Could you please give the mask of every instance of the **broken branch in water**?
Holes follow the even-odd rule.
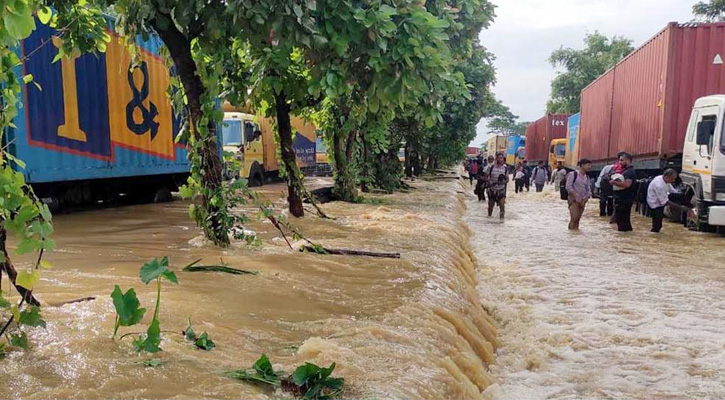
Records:
[[[376,252],[341,249],[331,249],[323,247],[319,247],[304,245],[300,246],[300,251],[305,251],[320,254],[338,255],[359,256],[363,256],[379,258],[390,258],[397,259],[401,258],[401,253],[388,253]]]
[[[229,267],[225,265],[202,265],[198,266],[196,265],[202,261],[202,259],[198,259],[184,267],[182,270],[188,272],[220,272],[238,275],[248,274],[253,275],[257,275],[260,273],[257,271],[251,271],[238,269]],[[222,264],[224,263],[222,259]]]
[[[205,266],[189,266],[183,269],[183,271],[190,272],[220,272],[238,275],[242,275],[246,274],[253,275],[257,275],[260,273],[258,271],[254,271],[244,270],[223,266],[219,265],[213,265]]]

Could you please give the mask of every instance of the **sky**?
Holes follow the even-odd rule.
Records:
[[[616,35],[624,36],[634,41],[634,46],[638,47],[666,26],[669,21],[686,22],[693,19],[691,9],[696,0],[489,0],[497,5],[495,21],[490,28],[481,32],[480,43],[496,56],[497,83],[493,90],[497,97],[524,121],[537,120],[545,114],[546,103],[550,93],[550,83],[557,71],[547,62],[550,53],[562,46],[581,49],[585,35],[597,31],[609,37]],[[477,128],[478,135],[471,145],[477,147],[487,139],[486,121],[482,121]]]

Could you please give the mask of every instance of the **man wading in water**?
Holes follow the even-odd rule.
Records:
[[[500,209],[500,219],[503,220],[505,215],[506,188],[508,181],[508,172],[503,153],[496,153],[496,161],[487,168],[486,173],[489,182],[488,197],[488,217],[492,216],[495,205],[498,204]]]

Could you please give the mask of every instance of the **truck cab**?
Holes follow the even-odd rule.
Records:
[[[692,200],[693,211],[695,215],[695,224],[698,229],[709,227],[714,228],[725,227],[725,136],[723,132],[725,116],[725,95],[715,95],[701,98],[696,100],[687,129],[683,151],[683,157],[681,178],[686,188],[693,195]]]
[[[564,139],[555,139],[551,141],[549,153],[549,160],[550,171],[555,171],[559,163],[564,163],[565,159],[567,139],[563,138]]]
[[[262,172],[262,165],[264,165],[264,151],[261,131],[254,115],[236,112],[225,112],[222,128],[222,135],[223,149],[226,154],[231,156],[239,163],[239,168],[231,166],[237,163],[228,163],[226,173],[231,178],[243,178],[248,180],[250,186],[263,184],[264,180]]]

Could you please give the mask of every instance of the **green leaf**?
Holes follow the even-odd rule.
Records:
[[[160,337],[160,328],[158,320],[154,319],[149,327],[148,327],[146,336],[137,338],[134,342],[135,349],[139,352],[145,351],[151,353],[155,353],[161,350],[160,345],[161,338]]]
[[[137,324],[141,321],[146,310],[145,308],[139,308],[140,303],[133,288],[129,289],[124,295],[119,286],[115,285],[111,296],[117,315],[117,324],[114,333],[114,337],[119,326],[132,326]]]
[[[24,84],[28,84],[33,81],[33,75],[31,74],[27,74],[22,77]]]
[[[35,22],[31,10],[28,6],[26,9],[18,13],[11,9],[3,9],[2,16],[5,28],[12,38],[19,40],[26,38],[30,35],[35,28]]]
[[[252,382],[262,383],[277,386],[281,384],[280,376],[283,372],[274,370],[266,354],[263,354],[254,364],[251,369],[244,369],[232,371],[229,371],[225,373],[228,377],[245,381]]]
[[[154,368],[163,365],[164,363],[163,361],[156,359],[147,359],[142,362],[142,366],[143,364],[145,367]]]
[[[2,291],[0,291],[0,308],[6,309],[10,308],[11,304],[5,299],[4,299],[2,295]]]
[[[16,279],[16,284],[28,290],[32,290],[35,284],[39,281],[40,277],[40,270],[32,270],[32,272],[28,272],[24,270],[19,270]]]
[[[164,274],[164,272],[168,271],[168,257],[165,256],[160,260],[156,258],[144,264],[140,270],[140,278],[142,282],[146,284]],[[168,279],[170,277],[165,277]]]
[[[5,350],[5,343],[0,343],[0,360],[4,359],[6,355]]]
[[[294,383],[299,386],[305,386],[309,380],[319,373],[320,369],[317,365],[309,363],[305,363],[304,365],[298,367],[293,374],[292,378]]]
[[[36,327],[40,326],[41,327],[46,328],[46,322],[42,318],[40,314],[40,308],[36,306],[31,306],[24,310],[20,313],[19,324],[24,325]]]
[[[167,280],[175,284],[178,284],[178,280],[174,272],[170,270],[169,270],[162,272],[161,276]]]
[[[18,347],[28,351],[29,347],[27,336],[25,332],[23,332],[19,335],[15,334],[11,334],[10,337],[10,342],[12,346]]]
[[[208,338],[208,336],[207,332],[203,332],[195,342],[194,344],[197,348],[205,350],[211,350],[215,348],[215,344],[212,340]]]
[[[38,18],[42,24],[46,25],[50,22],[52,15],[52,11],[50,7],[45,6],[40,8],[37,13]]]
[[[197,336],[194,331],[193,331],[190,317],[188,317],[188,325],[186,329],[184,331],[184,335],[187,340],[194,341],[197,339]]]

